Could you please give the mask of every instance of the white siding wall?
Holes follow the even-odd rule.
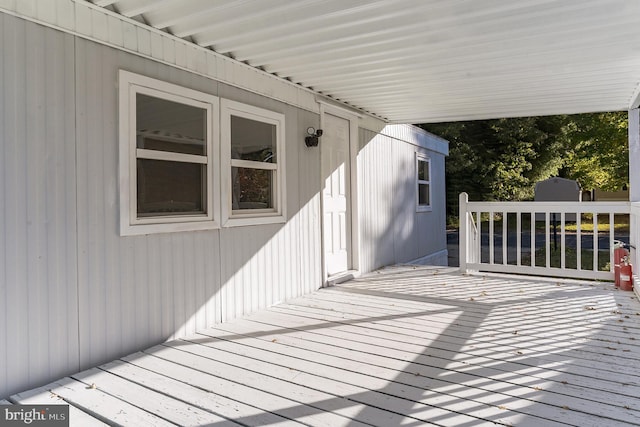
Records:
[[[0,398],[170,338],[192,333],[213,323],[237,317],[318,288],[322,281],[320,149],[303,146],[306,127],[318,127],[320,114],[205,77],[207,73],[220,73],[233,80],[234,67],[209,67],[208,57],[177,43],[172,50],[159,35],[143,33],[118,39],[119,29],[95,19],[91,31],[106,31],[114,37],[112,43],[133,50],[148,47],[151,54],[175,55],[158,61],[0,13],[0,207]],[[225,228],[221,230],[120,237],[118,233],[118,146],[117,73],[120,68],[222,97],[283,113],[286,118],[287,224]],[[358,161],[362,272],[367,272],[384,265],[411,260],[444,248],[444,162],[441,154],[432,154],[434,205],[443,207],[432,215],[443,219],[439,223],[415,212],[414,152],[420,148],[410,127],[401,127],[384,135],[361,129]],[[204,69],[198,74],[164,63],[173,61]],[[360,124],[381,129],[383,124],[365,116]],[[75,24],[84,22],[76,15]]]
[[[43,27],[5,14],[0,14],[2,57],[0,64],[0,111],[2,143],[0,147],[0,334],[0,396],[33,386],[171,338],[188,334],[224,319],[230,319],[316,289],[322,284],[319,213],[319,150],[304,147],[303,138],[306,127],[319,125],[319,115],[119,50]],[[121,68],[198,90],[281,112],[286,115],[287,199],[288,220],[286,224],[229,228],[224,230],[120,237],[118,233],[118,166],[117,73]]]
[[[378,267],[391,264],[395,262],[394,243],[393,183],[391,178],[393,174],[393,164],[387,160],[393,159],[393,139],[361,128],[359,131],[360,149],[358,156],[358,189],[360,224],[360,267],[362,271],[371,271]]]
[[[122,68],[192,88],[215,93],[218,85],[200,77],[81,39],[76,39],[77,162],[78,256],[79,327],[81,368],[87,367],[139,349],[141,343],[153,343],[189,333],[211,324],[221,317],[216,303],[220,288],[220,245],[218,232],[162,234],[121,238],[118,233],[118,147],[117,72]]]
[[[81,360],[83,367],[134,351],[144,345],[191,333],[221,320],[227,320],[268,306],[278,301],[308,292],[319,286],[321,274],[316,240],[301,238],[302,229],[318,229],[317,216],[305,211],[319,208],[311,199],[318,189],[300,186],[298,174],[298,161],[305,162],[310,173],[318,169],[318,153],[303,147],[302,138],[306,126],[318,123],[317,115],[299,112],[296,108],[180,70],[88,41],[77,39],[78,121],[78,227]],[[118,235],[117,176],[117,72],[120,68],[223,97],[284,113],[286,117],[287,197],[289,220],[286,224],[227,228],[217,231],[177,233],[122,238]],[[303,272],[302,261],[307,263]]]
[[[360,151],[358,157],[358,167],[361,243],[360,256],[361,270],[367,272],[386,265],[411,261],[446,250],[445,211],[444,152],[447,143],[435,137],[422,142],[415,139],[415,132],[411,133],[406,126],[390,126],[396,129],[384,129],[378,132],[360,128]],[[432,179],[431,187],[433,212],[416,212],[416,181],[415,158],[416,153],[421,153],[431,157]],[[402,140],[387,135],[402,136]]]
[[[0,286],[0,396],[21,387],[77,370],[79,366],[76,260],[76,177],[75,172],[73,54],[74,38],[0,13]]]

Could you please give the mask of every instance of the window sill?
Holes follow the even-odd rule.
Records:
[[[206,221],[193,221],[187,222],[165,223],[143,224],[122,224],[120,230],[120,236],[129,236],[155,234],[194,231],[215,230],[220,228],[219,224],[214,221],[208,220]]]
[[[433,210],[431,206],[423,206],[421,207],[417,207],[416,211],[417,213],[432,212]]]
[[[269,216],[261,215],[255,215],[248,214],[244,215],[236,215],[228,219],[223,225],[225,227],[234,227],[245,226],[258,225],[275,224],[286,223],[286,219],[284,215],[278,214],[274,214]]]

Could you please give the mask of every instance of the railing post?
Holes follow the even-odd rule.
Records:
[[[638,211],[638,205],[640,201],[640,171],[636,166],[632,167],[632,165],[637,165],[640,160],[640,111],[637,107],[629,110],[628,115],[628,133],[629,155],[629,199],[631,207],[630,210],[630,236],[631,254],[634,273],[634,288],[637,294],[640,298],[640,283],[638,283],[640,276],[638,273],[640,266],[640,215]]]
[[[469,225],[467,208],[468,202],[468,194],[464,192],[459,195],[459,261],[460,271],[463,273],[467,273],[467,264],[469,251],[468,247],[469,243]]]

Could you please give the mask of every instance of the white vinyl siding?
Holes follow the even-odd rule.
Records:
[[[150,33],[133,23],[108,17],[108,47],[100,37],[104,13],[79,1],[64,0],[51,9],[48,2],[34,2],[34,12],[41,9],[54,10],[60,31],[0,12],[0,43],[7,59],[0,64],[4,84],[0,85],[0,130],[5,144],[0,153],[0,168],[7,183],[0,190],[6,208],[0,212],[0,319],[0,342],[6,344],[0,355],[0,395],[5,396],[117,358],[167,340],[190,335],[211,326],[316,290],[322,283],[320,150],[303,145],[307,127],[322,127],[314,93],[262,73],[247,73],[249,67],[200,48],[185,49],[186,42],[156,31]],[[231,99],[286,115],[286,129],[279,135],[280,201],[283,223],[172,233],[158,232],[164,229],[193,230],[198,223],[144,224],[131,229],[140,235],[121,237],[119,220],[129,217],[128,202],[123,216],[120,203],[121,188],[128,188],[130,142],[122,153],[119,149],[121,104],[129,99],[119,95],[119,73],[121,69],[180,86],[178,96],[194,90],[199,100],[203,93]],[[409,142],[427,137],[412,127],[397,124],[383,129],[384,123],[364,114],[360,121],[361,152],[357,153],[361,208],[363,272],[396,261],[409,260],[444,247],[444,158],[428,146]],[[422,230],[405,221],[405,211],[414,211],[414,146],[428,150],[432,160],[434,213],[415,215],[425,224]],[[214,104],[211,155],[213,216],[222,219],[221,201],[228,195],[221,182],[220,129],[216,130]],[[127,175],[119,175],[120,155],[126,155]],[[65,34],[63,30],[78,25],[80,33]],[[447,146],[431,137],[426,143]],[[284,149],[286,153],[286,188],[284,184]],[[394,253],[394,246],[412,249]],[[373,257],[384,250],[384,257]]]
[[[444,206],[445,194],[444,172],[445,166],[446,142],[417,128],[404,125],[388,125],[381,131],[359,128],[360,146],[358,157],[359,199],[361,208],[359,217],[361,238],[360,249],[361,271],[371,271],[390,264],[411,262],[441,265],[447,265],[446,237],[445,230],[446,222]],[[417,211],[417,154],[430,160],[430,195],[432,211]]]
[[[126,235],[209,229],[218,228],[215,174],[219,167],[216,162],[219,109],[219,101],[215,96],[121,70],[119,74],[120,100],[120,171],[121,235]]]
[[[285,119],[283,114],[234,101],[223,99],[221,103],[221,135],[223,167],[222,210],[223,226],[235,226],[286,222],[284,183],[285,161],[284,138]]]

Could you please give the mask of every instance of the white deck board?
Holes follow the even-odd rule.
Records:
[[[442,341],[455,345],[462,343],[467,343],[474,348],[483,349],[490,348],[507,352],[516,352],[539,355],[543,354],[546,358],[557,360],[557,357],[546,356],[560,351],[564,355],[571,356],[578,365],[586,363],[589,368],[596,367],[614,372],[620,372],[617,368],[611,366],[612,362],[624,362],[628,358],[625,353],[631,353],[632,348],[639,347],[619,343],[606,346],[598,345],[590,346],[585,348],[584,341],[574,342],[561,334],[555,339],[548,337],[537,337],[522,330],[511,329],[502,333],[498,330],[487,337],[476,338],[475,334],[469,339],[469,335],[473,328],[460,326],[457,319],[451,318],[448,323],[438,324],[430,321],[430,315],[425,315],[423,324],[406,324],[406,320],[393,319],[376,321],[376,328],[383,331],[396,333],[402,336],[410,336],[419,332],[419,337],[433,337],[438,340],[443,334]],[[328,315],[317,307],[322,306],[322,302],[315,300],[314,307],[283,305],[275,308],[276,311],[297,316],[311,316],[315,314],[318,319]],[[324,309],[340,309],[342,319],[357,319],[359,315],[351,313],[352,307],[343,307],[339,304],[332,302]],[[625,370],[626,376],[632,375],[637,378],[640,374],[640,369],[635,366],[628,366]],[[341,317],[333,316],[333,320],[339,321]],[[401,315],[400,311],[395,315]],[[376,313],[371,311],[372,316]]]
[[[274,413],[286,418],[308,424],[328,426],[333,425],[345,425],[350,421],[346,418],[322,411],[308,404],[283,397],[278,394],[273,394],[266,391],[222,378],[195,368],[190,365],[186,366],[166,359],[147,355],[146,357],[138,357],[134,360],[126,358],[130,362],[149,370],[178,380],[202,389],[210,393],[220,394],[232,399],[249,403],[266,413]],[[363,425],[360,423],[352,423],[356,425]]]
[[[504,383],[499,383],[495,385],[489,384],[478,390],[473,387],[466,387],[461,385],[454,381],[441,381],[438,375],[425,375],[420,369],[418,372],[423,382],[425,388],[428,387],[431,391],[436,390],[454,397],[486,404],[490,404],[498,399],[502,402],[501,406],[505,406],[515,410],[515,405],[525,404],[525,408],[529,408],[524,400],[535,400],[535,398],[542,399],[545,393],[541,393],[531,389],[521,389],[513,384],[506,387]],[[567,406],[573,409],[589,409],[594,406],[592,402],[585,404],[582,400],[578,399],[565,398],[557,401],[558,407]],[[528,412],[532,411],[539,416],[544,416],[553,410],[559,408],[531,406]],[[598,422],[593,424],[589,424],[590,417],[581,420],[581,425],[602,425]],[[500,389],[509,388],[510,394],[501,393]],[[603,405],[604,413],[610,412],[607,405]],[[477,380],[477,378],[466,378],[466,381],[470,381]],[[571,402],[574,406],[570,406],[562,400]],[[490,391],[492,393],[482,393],[482,390]],[[395,341],[390,335],[387,340]],[[485,378],[482,382],[487,382]],[[581,418],[577,414],[576,418]],[[578,405],[580,408],[573,407]]]
[[[257,368],[249,362],[239,368],[220,360],[222,354],[218,353],[216,359],[201,355],[209,352],[202,346],[192,346],[187,343],[177,341],[169,344],[174,347],[159,346],[152,349],[150,353],[157,357],[185,366],[189,366],[198,371],[239,383],[244,386],[282,397],[291,401],[289,408],[303,405],[313,409],[317,412],[310,417],[313,421],[329,426],[334,425],[365,425],[360,418],[365,418],[366,423],[382,426],[393,425],[399,421],[399,417],[392,413],[383,411],[376,411],[372,416],[362,417],[361,413],[366,408],[362,405],[335,395],[310,387],[311,380],[306,387],[291,380],[300,377],[300,371],[293,369],[280,369],[276,366],[261,366]],[[346,387],[342,391],[344,396],[349,395]],[[305,423],[305,417],[297,418]]]
[[[160,393],[141,386],[110,372],[96,368],[74,375],[73,378],[86,384],[95,385],[97,389],[121,400],[129,403],[172,423],[183,426],[191,426],[208,425],[216,423],[222,423],[228,420],[220,416]]]
[[[189,350],[208,357],[258,372],[265,372],[279,378],[286,376],[291,383],[312,389],[316,388],[332,395],[329,399],[337,403],[332,410],[340,413],[344,411],[340,397],[347,397],[349,402],[357,402],[367,406],[358,405],[360,411],[365,410],[359,414],[354,414],[349,411],[349,415],[365,423],[382,426],[396,425],[402,422],[403,414],[419,421],[446,419],[446,425],[460,425],[466,422],[478,421],[471,417],[433,405],[427,406],[401,395],[412,391],[409,386],[401,390],[393,385],[383,393],[376,391],[388,385],[385,381],[353,371],[315,363],[310,363],[300,358],[264,351],[254,347],[238,346],[228,342],[218,342],[209,348],[205,340],[204,345],[194,344]],[[378,409],[383,406],[392,409],[396,414]],[[470,404],[465,408],[469,410],[476,405]],[[246,351],[251,357],[242,356]]]
[[[108,421],[124,425],[176,424],[181,425],[271,425],[354,426],[428,425],[603,426],[640,425],[640,304],[632,294],[614,290],[610,284],[461,275],[448,270],[407,266],[390,268],[332,288],[327,288],[184,338],[150,348],[35,390],[10,397],[11,402],[34,403],[55,397],[71,404],[71,413],[85,415],[88,423],[71,422],[74,426]]]
[[[432,377],[428,385],[437,389],[446,391],[450,389],[455,389],[454,396],[466,399],[473,399],[478,393],[474,386],[462,392],[456,390],[462,388],[458,383],[467,384],[473,384],[480,381],[484,384],[480,388],[494,393],[492,397],[501,396],[508,399],[525,397],[532,400],[540,399],[544,394],[536,391],[531,388],[518,387],[513,384],[508,387],[508,392],[501,392],[505,387],[503,382],[492,383],[486,378],[480,379],[472,375],[459,374],[452,380],[448,381],[440,381],[443,372],[438,372],[435,374],[427,375],[427,377]],[[612,415],[619,411],[611,406],[615,405],[623,407],[625,403],[629,403],[630,399],[620,397],[613,402],[609,402],[601,404],[593,401],[585,401],[584,398],[576,398],[568,396],[557,396],[553,399],[557,407],[567,406],[573,409],[579,410],[587,412],[594,411],[598,414],[606,416],[607,414]],[[403,341],[407,335],[395,334],[382,339],[389,341]],[[543,416],[554,408],[542,408],[537,415]],[[419,341],[419,336],[410,337],[409,341]],[[588,419],[585,419],[582,425],[587,425]],[[632,415],[629,420],[631,421],[636,417]],[[425,375],[423,372],[419,372],[421,377]],[[325,315],[325,317],[330,317],[330,315]],[[488,401],[484,403],[490,403],[489,399]],[[538,408],[534,406],[533,409]]]
[[[519,367],[511,367],[508,371],[476,364],[455,362],[445,358],[429,355],[414,359],[410,366],[404,359],[406,353],[399,351],[380,350],[375,346],[368,344],[355,344],[341,338],[331,337],[323,341],[323,337],[315,336],[292,330],[286,334],[265,334],[246,343],[263,347],[263,345],[255,344],[253,340],[262,340],[269,342],[275,340],[286,347],[272,347],[270,351],[292,355],[320,354],[327,364],[332,359],[339,358],[341,362],[335,364],[345,368],[355,362],[369,364],[368,374],[372,374],[396,372],[398,382],[412,381],[416,373],[423,377],[436,375],[440,379],[456,383],[466,380],[468,385],[476,383],[481,389],[488,379],[502,382],[504,388],[514,384],[538,391],[551,390],[555,384],[549,373],[545,375],[546,371],[539,372],[537,377],[520,372],[513,374]],[[615,391],[595,390],[571,384],[562,384],[562,395],[572,396],[582,399],[606,399],[618,406],[621,396],[619,384]],[[239,334],[255,332],[255,324],[246,326],[236,323],[229,328],[224,328],[228,332]],[[626,392],[636,396],[638,390],[625,388]],[[219,335],[221,340],[225,335]],[[446,363],[446,368],[441,367]]]
[[[120,360],[101,366],[101,368],[130,381],[166,395],[170,396],[195,408],[200,408],[227,418],[236,420],[244,425],[253,426],[261,426],[266,425],[275,426],[287,424],[291,425],[293,420],[287,419],[241,402],[224,397],[188,383],[184,376],[176,375],[180,380],[172,379],[167,372],[161,369],[162,374],[154,372],[152,366],[148,365],[149,369],[142,368],[134,364],[135,360],[146,356],[142,352],[131,357],[132,363],[128,363]]]
[[[396,411],[403,412],[421,421],[436,420],[441,425],[462,425],[466,423],[477,423],[484,418],[508,424],[511,416],[495,406],[471,398],[459,399],[450,394],[425,391],[434,386],[434,382],[421,374],[405,373],[398,375],[399,371],[352,360],[340,357],[338,349],[325,349],[324,352],[292,348],[265,341],[254,339],[246,345],[253,347],[251,352],[254,357],[263,357],[267,363],[286,365],[292,363],[304,372],[327,378],[335,381],[358,385],[392,396],[397,399],[387,398],[387,404]],[[225,348],[234,353],[229,347],[215,341],[211,345],[217,348]],[[362,399],[366,395],[353,394],[349,399]],[[259,356],[258,348],[264,348],[263,356]],[[282,335],[273,335],[276,343]],[[402,411],[403,406],[411,410]],[[324,390],[332,390],[328,385]],[[516,417],[510,422],[517,422]],[[549,420],[549,425],[556,425]],[[275,349],[276,345],[281,349]]]

